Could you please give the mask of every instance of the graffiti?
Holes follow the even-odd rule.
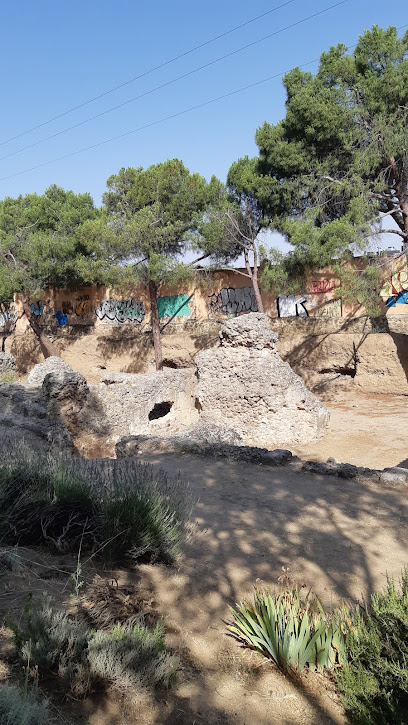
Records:
[[[68,320],[67,315],[62,313],[59,309],[56,314],[57,322],[58,326],[65,326],[68,324]]]
[[[89,295],[85,295],[76,298],[75,313],[77,316],[82,317],[88,315],[90,310]]]
[[[319,280],[313,280],[311,283],[311,288],[310,292],[313,294],[325,293],[331,291],[335,288],[336,284],[335,285],[335,280],[325,279],[321,279]]]
[[[398,304],[408,304],[408,291],[401,291],[401,292],[395,295],[390,296],[386,301],[386,306],[389,307],[395,307],[397,303]]]
[[[282,295],[277,298],[278,317],[308,317],[308,312],[305,306],[307,299],[306,297],[295,298],[295,295]]]
[[[135,299],[121,300],[112,299],[102,301],[99,308],[95,309],[95,313],[99,320],[106,319],[110,321],[116,321],[123,323],[127,321],[140,323],[144,320],[145,314],[143,303],[133,300]]]
[[[62,313],[65,315],[71,314],[73,313],[73,309],[72,305],[70,301],[63,301],[62,304]]]
[[[18,318],[18,314],[13,303],[7,310],[7,306],[3,306],[3,312],[0,312],[0,327],[5,327],[12,323],[16,323]]]
[[[207,305],[210,313],[216,316],[217,314],[236,315],[241,313],[250,311],[257,312],[258,309],[253,287],[245,287],[241,288],[222,288],[219,293],[214,293],[207,298]]]
[[[317,315],[324,317],[342,317],[342,301],[339,297],[339,299],[332,299],[325,302],[324,306],[317,310]]]
[[[187,316],[191,316],[191,310],[189,306],[190,297],[186,294],[182,294],[178,295],[159,297],[157,303],[159,318],[170,317],[168,318]]]
[[[44,310],[44,306],[42,301],[38,299],[37,304],[34,303],[30,304],[30,309],[32,314],[37,317],[43,315]]]
[[[393,307],[397,304],[408,304],[407,296],[408,288],[408,275],[407,271],[403,270],[392,275],[390,279],[385,282],[384,286],[380,292],[380,296],[386,299],[385,303],[387,307]]]

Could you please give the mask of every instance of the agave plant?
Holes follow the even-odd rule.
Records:
[[[294,589],[277,594],[270,590],[255,589],[254,604],[246,601],[236,605],[236,609],[230,608],[234,620],[228,627],[231,634],[246,646],[256,650],[264,656],[273,660],[283,670],[290,668],[301,670],[307,665],[320,671],[331,668],[342,661],[344,649],[344,639],[339,618],[333,615],[328,619],[319,600],[315,597],[311,598],[309,593],[301,602],[299,586]]]

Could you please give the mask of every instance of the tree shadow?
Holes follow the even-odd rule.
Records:
[[[387,573],[397,578],[402,567],[406,564],[408,508],[404,489],[388,487],[369,481],[360,482],[297,472],[292,468],[270,468],[237,462],[209,459],[188,454],[181,456],[161,454],[142,458],[174,475],[180,470],[183,478],[189,481],[194,495],[199,499],[194,512],[198,533],[185,545],[183,559],[176,573],[157,567],[143,572],[155,590],[164,614],[170,612],[181,630],[189,632],[187,640],[216,652],[225,635],[224,621],[228,618],[228,608],[249,595],[256,579],[277,588],[283,567],[288,567],[294,580],[313,589],[327,607],[338,605],[342,599],[353,602],[383,587]],[[326,717],[318,722],[331,722],[326,699],[320,702]],[[302,693],[316,707],[315,697],[306,693],[302,684]]]
[[[111,327],[108,332],[98,338],[97,347],[97,351],[105,362],[115,358],[126,355],[134,356],[132,360],[121,372],[132,373],[142,373],[146,371],[153,353],[153,345],[151,331],[130,329]]]

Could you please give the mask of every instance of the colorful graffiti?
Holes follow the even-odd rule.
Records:
[[[187,316],[191,316],[192,312],[189,306],[191,296],[184,294],[177,295],[160,297],[157,299],[157,303],[159,318],[163,318],[167,317],[170,318]]]
[[[3,311],[0,312],[0,327],[4,327],[8,325],[13,324],[12,325],[16,323],[18,319],[18,314],[14,304],[11,304],[8,308],[5,304],[1,306]]]
[[[140,323],[144,320],[145,312],[143,302],[139,302],[133,299],[118,300],[112,299],[102,301],[99,308],[95,309],[95,313],[99,320],[103,320],[116,321],[120,323],[124,323],[127,321]]]
[[[282,295],[277,298],[277,303],[278,315],[280,318],[287,317],[308,317],[308,312],[305,306],[307,299],[306,297],[301,297],[297,298],[293,295]]]
[[[314,294],[318,294],[325,293],[331,291],[335,288],[336,284],[335,280],[331,279],[321,279],[319,280],[313,280],[311,283],[311,288],[310,293]]]
[[[407,271],[403,270],[397,273],[396,273],[389,278],[380,292],[380,296],[386,300],[385,304],[388,307],[393,307],[397,304],[408,304],[408,275]]]
[[[210,313],[216,316],[218,314],[233,315],[237,315],[241,313],[250,311],[257,312],[258,309],[253,287],[245,287],[241,288],[222,288],[219,293],[214,293],[207,298],[207,305]]]
[[[73,307],[71,302],[69,301],[64,301],[66,300],[62,301],[62,314],[65,315],[73,314]]]
[[[32,314],[37,317],[42,316],[44,311],[44,306],[42,301],[38,299],[37,303],[31,303],[30,305],[30,309]]]
[[[68,320],[67,315],[62,313],[59,309],[56,314],[56,317],[58,326],[65,326],[68,324]]]

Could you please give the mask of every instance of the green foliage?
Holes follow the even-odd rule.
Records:
[[[341,692],[344,706],[353,723],[361,725],[403,725],[407,722],[408,702],[408,568],[404,568],[399,591],[392,579],[388,579],[387,586],[383,592],[373,594],[369,602],[361,609],[357,608],[352,618],[346,642],[346,650],[347,660],[343,668],[336,672],[337,684]]]
[[[295,291],[308,269],[321,268],[336,260],[340,263],[352,253],[367,249],[371,235],[381,232],[381,222],[388,228],[388,216],[394,220],[393,233],[397,233],[401,242],[408,240],[408,221],[403,207],[408,189],[408,31],[401,39],[393,26],[385,30],[375,26],[369,31],[365,31],[351,55],[341,44],[322,54],[316,75],[295,68],[283,77],[287,95],[285,118],[275,125],[265,122],[255,135],[260,157],[252,160],[242,159],[231,167],[229,178],[239,191],[240,197],[250,199],[271,227],[282,233],[294,249],[289,257],[264,253],[263,287],[276,289],[274,284],[289,281],[288,291]],[[349,290],[372,306],[372,289],[367,275],[367,297],[363,285],[351,283]]]
[[[116,255],[125,264],[131,265],[133,271],[146,282],[152,280],[158,283],[165,281],[173,284],[176,264],[174,259],[183,253],[193,233],[197,216],[203,213],[215,192],[218,183],[213,179],[209,185],[199,174],[190,174],[181,161],[174,159],[146,168],[122,168],[119,173],[110,177],[107,182],[108,191],[104,195],[103,199],[110,227],[116,231]],[[139,260],[138,266],[134,266],[134,260]],[[181,273],[179,269],[176,275]]]
[[[93,677],[109,682],[115,689],[122,690],[132,687],[148,686],[153,687],[169,687],[176,674],[178,663],[177,658],[169,656],[165,651],[163,623],[159,622],[152,632],[140,624],[136,624],[133,628],[127,629],[118,623],[111,632],[99,631],[95,632],[89,642],[88,657]]]
[[[230,633],[247,646],[256,650],[264,656],[273,660],[283,671],[292,668],[302,671],[306,666],[320,670],[333,668],[343,657],[344,644],[340,624],[333,616],[328,620],[319,601],[308,596],[301,602],[299,588],[275,594],[272,590],[266,591],[255,589],[254,604],[246,601],[236,605],[236,609],[230,608],[235,622],[229,626]]]
[[[0,687],[0,722],[4,725],[44,725],[49,722],[48,715],[47,702],[38,702],[34,696],[30,693],[26,693],[17,687],[12,685],[2,684]]]
[[[17,382],[18,378],[17,373],[13,370],[5,370],[4,372],[0,373],[0,383],[7,384],[12,384]]]
[[[14,293],[21,293],[26,299],[49,286],[65,287],[86,281],[83,273],[86,267],[94,263],[93,250],[88,249],[80,232],[82,225],[97,218],[98,213],[89,194],[76,194],[53,185],[42,196],[31,194],[13,199],[9,197],[0,202],[0,301],[5,302],[10,301]]]
[[[134,461],[113,461],[106,465],[99,461],[44,459],[26,451],[5,450],[0,465],[0,535],[3,541],[10,544],[44,544],[57,552],[85,550],[94,551],[111,563],[127,558],[172,562],[179,554],[191,508],[188,492],[179,480],[170,481],[162,471],[155,473],[151,467]]]
[[[18,656],[26,668],[38,673],[40,677],[58,676],[66,689],[76,695],[85,695],[93,689],[111,687],[120,690],[131,688],[169,686],[178,668],[178,660],[165,652],[163,623],[158,623],[152,632],[140,623],[128,629],[118,623],[111,631],[92,630],[76,618],[53,608],[47,598],[39,606],[29,599],[25,611],[21,627],[12,622],[7,623],[12,629]]]

